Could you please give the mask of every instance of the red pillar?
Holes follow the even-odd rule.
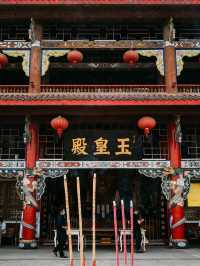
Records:
[[[38,158],[38,146],[39,148],[38,141],[38,127],[36,123],[30,122],[29,126],[29,137],[30,137],[26,146],[26,176],[23,181],[23,185],[25,197],[24,205],[23,209],[22,234],[22,239],[19,246],[22,248],[36,248],[37,244],[35,236],[36,234],[36,214],[38,206],[36,200],[35,201],[36,191],[37,177],[34,173],[34,167],[36,166],[36,162]]]
[[[181,206],[177,204],[174,207],[173,203],[170,207],[171,219],[171,238],[173,246],[178,247],[184,247],[186,246],[185,233],[185,228],[184,223],[180,222],[183,221],[185,216],[184,215],[184,206]],[[180,145],[176,140],[175,136],[176,130],[176,126],[174,122],[173,122],[169,124],[168,131],[168,136],[169,152],[170,166],[174,168],[180,168],[181,166],[181,149]],[[176,184],[176,182],[179,177],[177,176],[172,176],[170,180]],[[171,196],[173,196],[173,191],[171,191]]]

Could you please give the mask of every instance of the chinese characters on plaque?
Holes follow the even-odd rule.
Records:
[[[71,150],[74,155],[88,155],[87,149],[88,143],[86,142],[86,138],[73,138],[72,141],[72,148]],[[132,155],[132,153],[130,150],[130,138],[126,137],[128,138],[117,138],[117,140],[116,151],[113,153],[116,155]],[[93,155],[110,155],[110,151],[108,148],[108,144],[109,140],[105,138],[101,137],[97,138],[99,139],[94,140],[96,147],[95,152],[94,150]]]
[[[101,161],[101,158],[110,160],[114,157],[124,157],[128,156],[132,159],[134,152],[135,136],[128,137],[124,136],[97,136],[98,137],[92,136],[74,136],[69,138],[69,135],[66,143],[65,144],[65,153],[68,159],[70,158],[90,160],[95,157]]]

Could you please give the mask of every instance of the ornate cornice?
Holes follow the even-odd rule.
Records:
[[[159,93],[126,93],[122,91],[121,93],[96,92],[96,93],[81,92],[77,91],[75,94],[75,92],[71,93],[67,92],[68,93],[42,93],[38,94],[24,93],[7,93],[1,94],[0,92],[0,96],[1,100],[15,100],[19,101],[28,100],[97,100],[101,101],[106,100],[122,100],[120,101],[127,100],[133,100],[137,101],[146,100],[172,100],[177,101],[181,100],[185,101],[190,100],[200,100],[200,94],[192,94],[186,93],[188,94],[181,93],[177,94]]]
[[[108,0],[62,0],[17,0],[13,1],[7,0],[0,0],[0,4],[9,5],[60,5],[102,5],[120,5],[170,5],[192,5],[199,4],[199,1],[197,0],[155,0]]]
[[[157,160],[150,161],[152,160],[138,161],[54,161],[56,160],[49,161],[45,161],[41,160],[43,161],[37,161],[36,165],[41,169],[70,169],[74,169],[81,168],[85,169],[92,168],[98,169],[99,168],[105,168],[103,169],[110,168],[117,168],[136,169],[156,169],[160,168],[161,169],[167,166],[169,166],[169,161],[159,160],[155,161]]]
[[[41,40],[40,47],[41,45],[41,49],[134,49],[161,49],[167,46],[173,46],[177,49],[196,49],[200,48],[200,43],[199,39],[187,39],[185,40],[181,40],[170,43],[163,40],[125,40],[118,40],[120,41],[112,40],[95,40],[91,41],[85,40],[70,40],[66,41],[54,40]],[[32,46],[31,42],[21,41],[11,41],[0,41],[0,49],[30,49]]]
[[[156,61],[156,65],[159,72],[161,76],[164,76],[164,66],[163,53],[163,49],[157,49],[153,50],[137,50],[138,54],[142,55],[143,56],[150,57],[155,56],[157,60]]]
[[[11,57],[22,57],[23,61],[22,60],[22,64],[23,72],[24,70],[26,76],[29,76],[30,64],[30,50],[24,50],[22,49],[14,50],[8,49],[10,50],[3,50],[3,53],[6,54]]]
[[[177,71],[177,75],[178,77],[181,73],[183,69],[184,65],[183,57],[185,56],[189,57],[193,57],[199,55],[200,53],[200,49],[177,49],[176,52],[176,59]]]
[[[46,49],[47,50],[42,50],[42,76],[44,76],[46,72],[47,72],[49,67],[50,61],[49,62],[50,57],[60,57],[65,55],[71,50],[66,49],[62,49],[56,50],[57,49],[52,50]]]

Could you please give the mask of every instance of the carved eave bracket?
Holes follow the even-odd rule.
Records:
[[[71,50],[67,49],[51,50],[47,49],[49,50],[43,50],[42,53],[42,76],[44,76],[48,70],[50,62],[50,60],[49,62],[50,57],[60,57],[66,55]]]
[[[22,67],[24,72],[27,77],[29,77],[30,65],[30,50],[26,49],[26,50],[21,49],[19,50],[12,50],[8,49],[10,50],[3,50],[3,53],[11,57],[22,57],[23,61],[22,62]]]
[[[159,72],[161,76],[164,76],[164,66],[163,53],[163,49],[155,49],[153,50],[137,50],[138,54],[143,55],[141,56],[152,57],[152,56],[156,57],[157,61],[156,59],[156,65]]]
[[[154,178],[161,177],[162,179],[163,175],[163,170],[161,169],[140,169],[137,171],[141,174],[147,176],[145,177],[150,177],[156,179]]]
[[[193,57],[199,55],[200,53],[200,49],[194,49],[190,50],[186,49],[179,49],[181,50],[176,50],[176,59],[177,71],[177,75],[178,77],[181,73],[183,69],[184,65],[183,57],[185,56],[189,57]]]
[[[162,192],[167,200],[171,199],[170,198],[171,189],[172,183],[173,182],[169,177],[164,174],[163,169],[139,169],[139,173],[151,178],[155,179],[156,178],[161,178],[161,186]],[[186,200],[190,187],[190,181],[193,176],[200,176],[200,172],[198,170],[192,169],[194,170],[186,171],[182,170],[183,174],[183,185],[182,183],[183,188],[183,192],[182,196],[184,200]]]

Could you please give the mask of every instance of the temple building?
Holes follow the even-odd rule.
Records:
[[[21,247],[36,247],[40,244],[52,243],[54,235],[56,213],[61,206],[65,206],[65,198],[63,176],[66,175],[69,183],[69,199],[72,229],[78,229],[78,216],[76,186],[76,176],[80,177],[82,203],[83,229],[86,244],[91,245],[92,207],[92,176],[96,173],[97,180],[96,199],[96,243],[101,246],[114,244],[113,213],[113,200],[124,199],[127,224],[129,227],[129,201],[133,200],[134,208],[140,211],[143,218],[147,238],[151,244],[169,244],[175,247],[186,247],[188,242],[193,240],[200,241],[199,227],[200,215],[200,58],[200,0],[81,0],[0,0],[0,174],[0,216],[4,216],[7,226],[7,234],[4,240],[6,244],[15,244]],[[121,218],[119,214],[118,220],[120,229]]]

